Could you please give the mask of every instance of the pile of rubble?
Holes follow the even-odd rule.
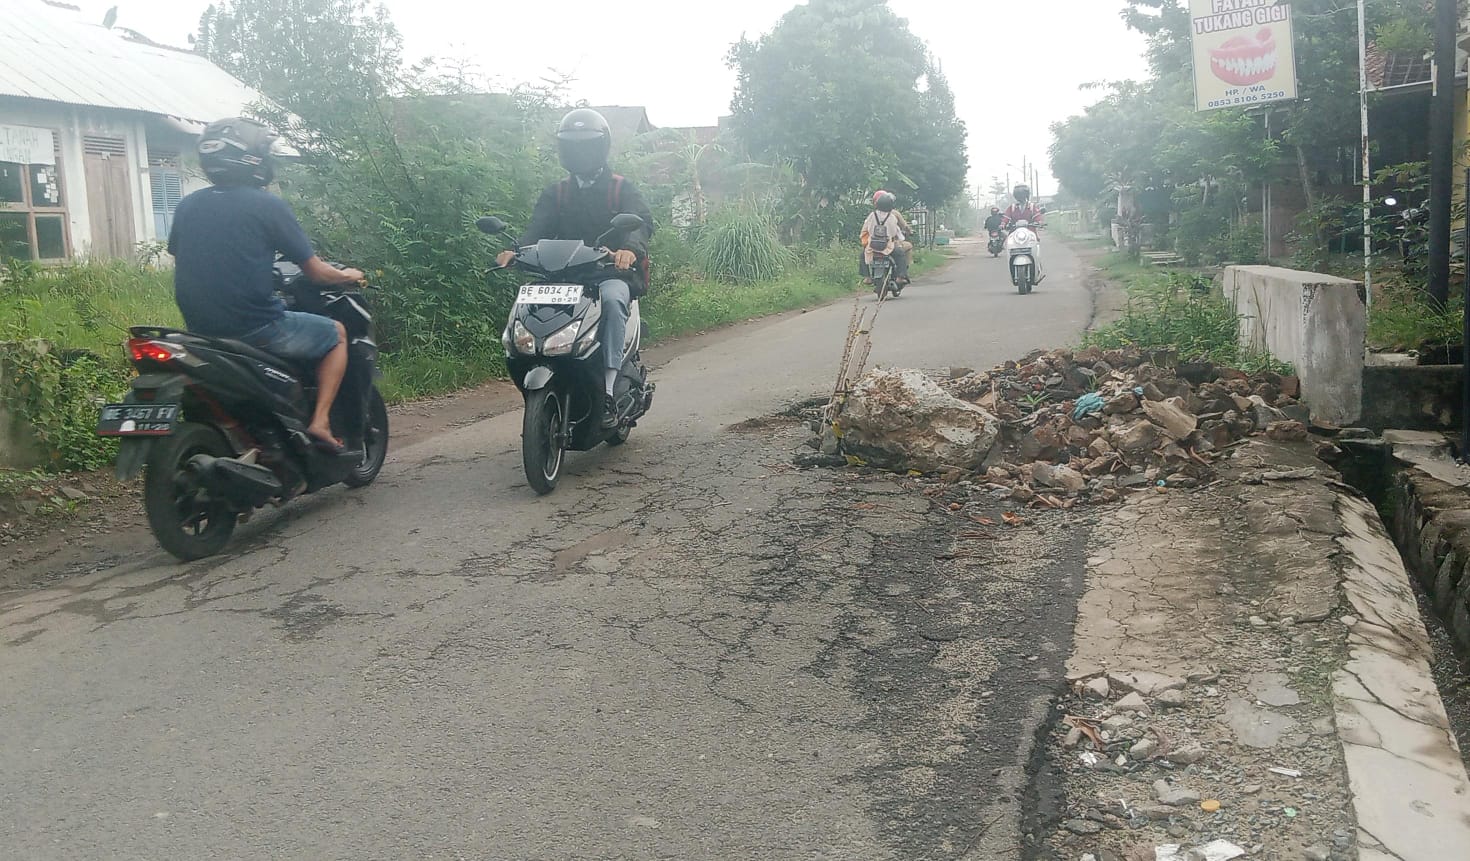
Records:
[[[982,374],[960,369],[937,376],[911,370],[876,370],[865,376],[833,411],[835,416],[816,445],[825,457],[892,470],[940,474],[950,479],[982,482],[1022,503],[1065,509],[1079,502],[1108,503],[1137,488],[1196,487],[1214,480],[1213,462],[1236,442],[1261,433],[1278,440],[1304,440],[1308,437],[1309,410],[1297,400],[1300,385],[1295,378],[1271,373],[1252,374],[1207,363],[1179,363],[1171,353],[1089,349],[1040,352]]]

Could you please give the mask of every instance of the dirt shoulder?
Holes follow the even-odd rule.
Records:
[[[1106,326],[1118,320],[1126,310],[1129,298],[1125,286],[1119,281],[1110,277],[1098,267],[1097,262],[1109,252],[1108,248],[1075,240],[1068,246],[1088,268],[1086,286],[1092,298],[1093,312],[1087,330],[1091,332]]]
[[[1465,826],[1464,776],[1424,659],[1428,647],[1403,570],[1372,509],[1344,488],[1307,445],[1251,440],[1221,466],[1221,480],[1196,492],[1159,491],[1107,512],[1094,531],[1065,694],[1038,763],[1035,809],[1042,838],[1031,857],[1045,859],[1163,859],[1240,857],[1342,861],[1360,857],[1430,859],[1417,846],[1454,845]],[[1416,693],[1401,705],[1400,689]]]

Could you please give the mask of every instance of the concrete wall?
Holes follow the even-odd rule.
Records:
[[[1359,421],[1362,414],[1366,317],[1361,283],[1326,275],[1266,266],[1233,266],[1224,271],[1224,294],[1239,314],[1240,344],[1266,353],[1293,366],[1302,383],[1302,398],[1315,419],[1346,427]]]
[[[42,465],[45,461],[45,453],[41,446],[37,443],[29,425],[24,422],[0,401],[0,468],[23,470],[29,469]],[[7,369],[5,361],[0,358],[0,391],[5,390]]]
[[[1388,490],[1389,527],[1410,571],[1418,580],[1450,632],[1462,655],[1470,656],[1470,497],[1464,488],[1434,478],[1415,468],[1401,465],[1391,473]]]

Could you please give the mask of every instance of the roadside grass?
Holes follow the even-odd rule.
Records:
[[[1465,299],[1463,295],[1453,296],[1443,309],[1433,304],[1423,290],[1407,289],[1375,289],[1375,300],[1368,326],[1368,341],[1370,348],[1386,351],[1418,350],[1426,346],[1460,345],[1463,340]]]
[[[652,343],[734,323],[788,311],[814,307],[868,289],[861,284],[857,272],[857,254],[851,247],[824,249],[808,256],[802,265],[776,280],[743,285],[734,285],[694,279],[681,280],[671,288],[651,295],[642,302],[644,319],[648,321]],[[956,255],[937,249],[916,251],[910,274],[914,279],[938,268]]]
[[[0,280],[0,340],[44,339],[67,351],[87,351],[107,367],[126,368],[126,358],[123,351],[129,325],[179,326],[182,322],[174,302],[171,272],[143,268],[125,261],[106,263],[82,263],[48,268],[16,266]]]
[[[505,376],[506,370],[503,353],[493,351],[471,355],[448,356],[429,354],[385,353],[382,358],[382,378],[379,382],[379,389],[386,403],[395,404],[448,394]]]
[[[1210,279],[1192,272],[1161,271],[1140,264],[1121,254],[1108,254],[1098,262],[1099,268],[1106,277],[1122,284],[1128,296],[1127,305],[1119,319],[1084,336],[1083,345],[1112,349],[1133,347],[1145,350],[1173,350],[1183,361],[1207,361],[1251,372],[1268,370],[1289,374],[1290,367],[1264,354],[1242,348],[1238,342],[1238,317],[1227,301],[1214,290]]]

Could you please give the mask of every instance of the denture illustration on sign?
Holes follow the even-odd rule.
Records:
[[[1226,41],[1221,47],[1211,52],[1211,66],[1216,78],[1235,86],[1247,86],[1270,80],[1276,73],[1278,61],[1275,37],[1270,28],[1264,28],[1254,37],[1239,36]]]

